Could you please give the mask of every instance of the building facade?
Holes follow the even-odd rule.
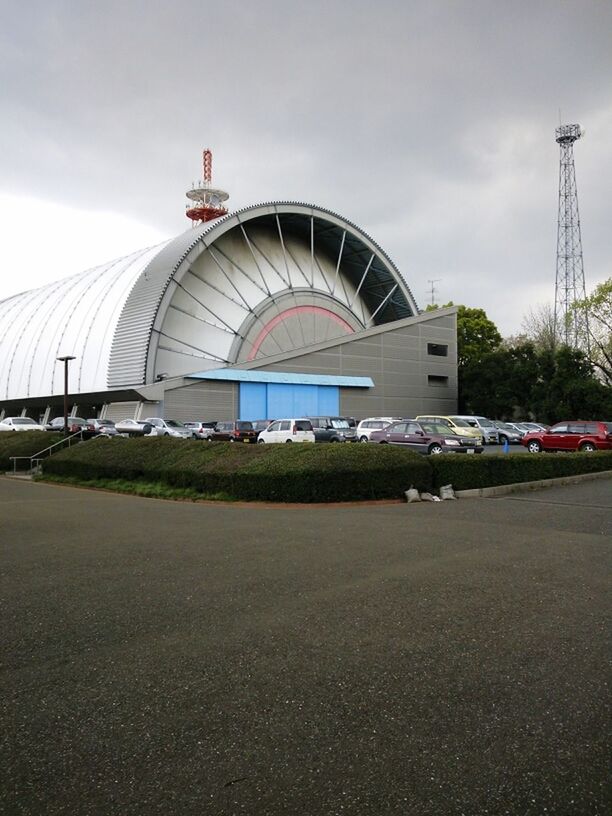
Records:
[[[338,413],[357,417],[455,411],[457,395],[456,312],[454,308],[420,314],[408,285],[384,251],[358,226],[323,208],[299,203],[277,202],[251,206],[193,228],[169,241],[83,273],[0,301],[0,416],[25,414],[45,421],[63,412],[63,364],[56,358],[71,355],[69,387],[72,414],[83,416],[106,416],[113,419],[156,415],[180,419],[272,418],[281,414]]]

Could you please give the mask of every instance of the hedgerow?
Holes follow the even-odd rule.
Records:
[[[194,489],[204,494],[224,493],[237,499],[297,502],[327,502],[400,497],[411,484],[421,490],[431,489],[431,470],[426,459],[418,454],[390,446],[296,444],[288,445],[242,445],[161,438],[121,439],[94,439],[57,454],[44,463],[43,473],[89,480],[100,479],[125,479],[152,482],[158,481],[172,487]]]
[[[331,444],[254,445],[205,442],[167,438],[104,438],[91,440],[56,454],[43,463],[43,475],[98,484],[120,480],[135,487],[133,491],[153,495],[155,483],[192,499],[193,494],[223,496],[232,499],[287,502],[330,502],[404,497],[404,491],[412,485],[421,491],[436,489],[445,484],[452,484],[456,490],[494,486],[612,469],[612,452],[522,455],[503,454],[470,456],[453,454],[428,457],[389,445]]]
[[[13,471],[13,463],[9,457],[17,456],[29,457],[34,455],[63,438],[61,434],[36,431],[16,432],[0,432],[0,472]],[[25,470],[29,463],[21,460],[18,464],[18,469]]]
[[[471,456],[446,455],[429,458],[432,474],[433,487],[438,489],[441,485],[452,484],[455,490],[471,489],[534,481],[588,473],[612,470],[612,451],[600,451],[595,453],[521,454],[502,454]]]

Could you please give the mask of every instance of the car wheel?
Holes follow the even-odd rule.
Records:
[[[527,448],[530,453],[540,453],[542,449],[541,443],[537,440],[532,440],[527,443]]]
[[[366,443],[369,441],[367,436],[361,436],[359,441],[362,443]]]
[[[444,452],[442,447],[438,444],[432,444],[427,452],[431,455],[438,455],[443,453]]]
[[[509,441],[508,437],[504,435],[500,435],[499,438],[499,444],[502,445],[509,443]]]
[[[286,444],[291,444],[292,442],[292,440],[290,439],[288,439],[286,440],[285,441]]]
[[[230,437],[229,442],[231,443],[235,443],[235,441],[236,441],[234,437]]]
[[[261,439],[256,442],[259,444],[265,444],[265,440]]]
[[[168,432],[164,432],[163,435],[164,437],[168,437],[169,435],[169,433]]]
[[[591,442],[585,442],[580,446],[579,450],[583,452],[592,452],[596,451],[596,446]]]

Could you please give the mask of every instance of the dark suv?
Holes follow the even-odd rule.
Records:
[[[249,421],[221,421],[216,424],[212,435],[208,437],[208,441],[222,441],[252,443],[256,443],[258,432],[253,429],[253,424]]]
[[[321,416],[317,417],[307,417],[311,422],[315,436],[315,442],[357,442],[357,435],[355,427],[351,427],[348,418],[336,416]]]
[[[521,443],[532,453],[538,453],[542,451],[583,451],[590,452],[598,450],[612,450],[612,423],[600,421],[586,422],[582,421],[564,421],[551,426],[549,430],[529,432],[522,438]]]

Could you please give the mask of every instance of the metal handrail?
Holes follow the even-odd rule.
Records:
[[[13,461],[13,473],[17,475],[17,460],[30,460],[30,467],[24,471],[32,473],[34,469],[33,462],[36,461],[37,463],[36,467],[39,467],[40,462],[45,458],[44,454],[51,456],[51,452],[53,449],[68,443],[69,448],[77,436],[82,442],[83,438],[83,431],[79,430],[73,434],[64,438],[42,450],[30,456],[12,456],[8,458]]]

